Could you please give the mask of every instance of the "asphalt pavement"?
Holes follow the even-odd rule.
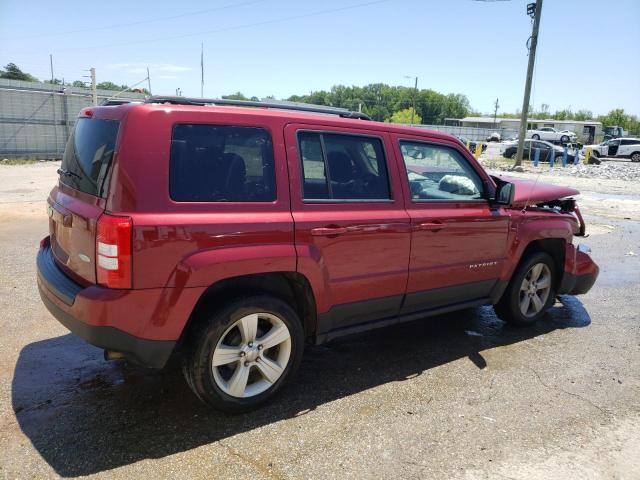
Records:
[[[42,192],[52,175],[37,169],[10,172],[3,166],[0,184],[0,332],[0,478],[38,478],[90,476],[110,478],[266,478],[270,479],[385,478],[545,479],[552,478],[640,478],[640,274],[640,219],[586,215],[592,234],[587,240],[602,271],[593,291],[581,297],[562,296],[544,319],[531,328],[508,327],[487,307],[421,320],[395,327],[342,338],[325,345],[307,348],[299,373],[268,406],[250,414],[226,415],[203,407],[188,390],[176,363],[161,372],[103,360],[102,351],[84,343],[57,323],[40,303],[35,282],[35,257],[39,240],[48,231]]]

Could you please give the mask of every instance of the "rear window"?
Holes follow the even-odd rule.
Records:
[[[68,141],[63,158],[60,171],[61,182],[83,192],[96,196],[105,197],[119,125],[119,121],[98,119],[80,118],[77,122],[74,130]]]
[[[193,202],[268,202],[276,199],[275,176],[272,141],[270,135],[264,128],[193,124],[181,124],[175,126],[173,130],[170,159],[170,195],[173,200]]]

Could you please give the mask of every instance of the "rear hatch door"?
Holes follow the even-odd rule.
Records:
[[[95,244],[97,220],[104,211],[120,121],[107,119],[82,117],[78,119],[75,129],[67,144],[59,172],[59,183],[52,191],[48,200],[49,225],[52,251],[58,265],[79,283],[88,284],[96,283],[96,250]]]

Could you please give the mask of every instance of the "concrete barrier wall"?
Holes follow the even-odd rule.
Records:
[[[81,109],[91,105],[91,93],[89,89],[40,83],[0,79],[0,158],[21,158],[54,159],[61,158],[67,141],[75,123],[77,116]],[[119,92],[98,89],[98,102],[100,103]],[[135,100],[144,100],[143,94],[127,92],[117,97]]]

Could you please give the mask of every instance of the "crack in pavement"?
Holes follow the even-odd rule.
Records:
[[[541,384],[548,389],[552,390],[556,390],[568,395],[576,397],[589,404],[598,410],[603,414],[613,416],[612,412],[611,412],[596,404],[588,398],[584,397],[579,394],[568,391],[556,386],[552,386],[548,384],[543,381],[540,375],[536,370],[531,367],[529,368],[535,375],[540,383]]]

